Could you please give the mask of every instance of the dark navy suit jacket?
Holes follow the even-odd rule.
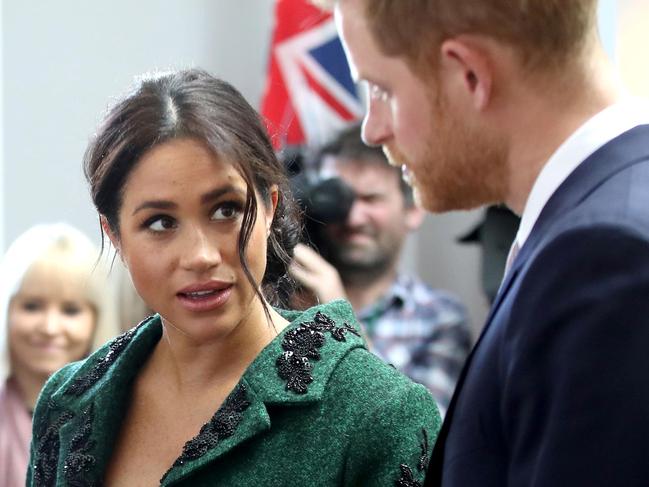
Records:
[[[452,487],[578,487],[649,486],[649,124],[622,134],[585,160],[564,182],[547,203],[500,289],[480,338],[464,368],[433,453],[425,485]]]

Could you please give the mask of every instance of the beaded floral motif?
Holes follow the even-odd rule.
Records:
[[[401,478],[395,482],[395,487],[422,487],[422,483],[415,479],[413,469],[406,464],[400,464]],[[427,431],[423,428],[422,429],[423,439],[420,445],[421,452],[417,468],[419,472],[423,472],[427,469],[429,461],[429,443]]]
[[[95,446],[95,442],[90,439],[94,415],[94,409],[92,405],[82,413],[83,417],[83,421],[79,430],[72,438],[70,444],[70,448],[65,460],[64,467],[64,475],[70,486],[77,487],[91,486],[96,484],[83,478],[83,474],[89,472],[96,463],[95,457],[87,453]]]
[[[402,475],[400,479],[395,482],[396,487],[422,487],[422,485],[419,481],[414,478],[414,475],[412,470],[409,466],[405,464],[401,464],[400,467]]]
[[[240,384],[228,397],[223,404],[210,420],[210,421],[203,426],[197,436],[185,443],[181,456],[175,461],[173,465],[165,474],[161,480],[161,484],[172,470],[175,467],[181,466],[186,462],[201,457],[210,450],[217,446],[220,441],[233,435],[240,423],[243,417],[243,412],[251,405],[247,398],[247,392],[244,385]]]
[[[96,382],[102,378],[113,363],[119,356],[131,341],[138,330],[148,319],[148,318],[135,327],[120,335],[110,342],[108,346],[109,349],[105,356],[100,361],[96,363],[88,373],[77,378],[67,389],[65,393],[74,396],[79,396],[91,388]]]
[[[341,327],[337,327],[334,321],[324,314],[318,311],[314,317],[313,321],[302,323],[296,328],[286,333],[282,342],[282,347],[285,351],[276,361],[279,376],[287,381],[286,389],[301,394],[308,392],[308,385],[314,381],[311,375],[312,365],[309,359],[320,360],[320,355],[319,349],[325,344],[325,336],[323,332],[330,332],[334,339],[341,342],[346,341],[346,332],[359,336],[358,332],[346,322]]]
[[[429,451],[429,442],[428,435],[426,429],[422,428],[422,432],[423,438],[422,442],[420,446],[421,453],[418,465],[418,471],[425,471],[428,467],[429,462],[430,458]]]
[[[57,468],[60,445],[59,434],[60,429],[71,420],[75,417],[70,411],[63,411],[55,421],[49,424],[43,422],[35,438],[39,438],[39,443],[35,454],[36,461],[33,467],[33,474],[34,484],[40,487],[52,487],[56,485]],[[49,409],[56,409],[56,406],[50,401]]]

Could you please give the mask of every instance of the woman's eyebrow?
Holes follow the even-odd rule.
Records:
[[[200,204],[206,204],[219,198],[226,194],[234,193],[242,197],[246,197],[246,192],[235,186],[231,185],[227,185],[207,192],[200,196]],[[132,214],[133,215],[144,209],[167,210],[177,209],[178,204],[169,200],[150,200],[144,202],[136,207]]]
[[[246,192],[239,188],[232,185],[226,185],[203,194],[200,198],[201,204],[205,204],[213,201],[221,197],[226,194],[230,193],[234,193],[245,198]]]
[[[171,201],[165,200],[149,200],[151,201],[146,201],[136,207],[132,214],[133,216],[137,213],[142,210],[147,209],[168,210],[177,208],[177,204]]]

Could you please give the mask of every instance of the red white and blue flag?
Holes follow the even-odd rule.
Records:
[[[267,83],[261,109],[262,114],[266,120],[275,148],[279,149],[289,145],[317,145],[326,141],[336,132],[363,116],[363,106],[352,78],[332,16],[311,5],[305,0],[277,0],[275,11],[275,26],[271,48]]]

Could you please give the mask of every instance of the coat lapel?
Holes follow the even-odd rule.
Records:
[[[246,383],[241,381],[208,423],[204,425],[198,435],[186,443],[180,456],[161,480],[161,485],[166,486],[180,482],[197,471],[211,464],[240,444],[269,429],[272,424],[264,403]]]
[[[281,407],[300,407],[320,401],[325,391],[329,379],[340,359],[353,348],[364,347],[357,325],[349,322],[348,318],[353,315],[348,304],[342,301],[337,304],[328,304],[329,316],[314,310],[303,313],[283,313],[294,322],[284,330],[262,351],[245,372],[240,382],[212,418],[201,430],[198,435],[186,443],[182,454],[163,478],[162,485],[173,485],[185,480],[199,470],[210,466],[243,443],[271,429],[271,417],[266,406]]]

